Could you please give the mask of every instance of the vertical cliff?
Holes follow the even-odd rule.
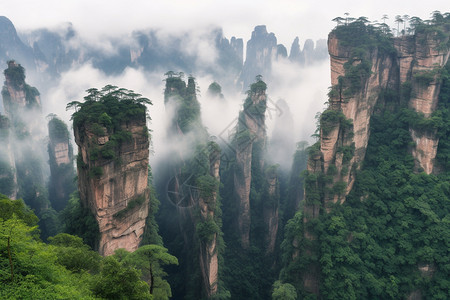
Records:
[[[177,285],[173,296],[189,299],[212,298],[227,292],[220,284],[221,265],[220,263],[223,250],[223,244],[221,226],[221,210],[219,196],[219,186],[220,148],[215,142],[211,141],[208,134],[201,121],[200,114],[200,105],[197,99],[197,84],[191,75],[185,84],[182,73],[166,72],[166,85],[164,90],[166,110],[171,118],[168,129],[169,143],[174,146],[167,154],[169,158],[164,170],[166,174],[161,185],[164,189],[160,192],[167,196],[167,201],[162,202],[161,217],[161,231],[163,236],[168,242],[168,247],[180,260],[180,269],[171,277],[184,283]]]
[[[10,140],[10,122],[8,118],[0,114],[0,193],[5,195],[12,199],[16,199],[17,193],[17,179],[15,170],[15,166],[14,151],[12,151],[12,144]]]
[[[437,169],[435,163],[440,136],[445,136],[445,126],[442,122],[445,109],[436,114],[442,81],[449,55],[449,31],[445,22],[415,27],[415,35],[393,38],[383,29],[365,25],[364,19],[334,29],[329,35],[328,46],[330,57],[332,86],[329,93],[329,105],[320,118],[320,141],[310,148],[305,181],[305,203],[302,214],[303,220],[302,228],[303,236],[291,239],[293,257],[303,256],[304,269],[301,274],[302,290],[323,297],[322,291],[329,297],[337,287],[332,288],[330,278],[338,266],[342,249],[346,247],[359,258],[367,254],[354,249],[354,235],[362,229],[348,225],[353,222],[336,204],[343,204],[351,193],[352,205],[343,205],[348,211],[357,210],[360,204],[376,210],[368,212],[363,210],[359,213],[373,214],[379,218],[395,216],[392,222],[383,225],[386,230],[402,231],[395,222],[403,222],[406,214],[415,214],[413,210],[398,214],[391,208],[382,212],[376,209],[377,205],[396,206],[402,197],[436,208],[433,204],[428,204],[426,192],[419,189],[413,193],[403,190],[406,178],[416,178],[412,167],[415,163],[414,172],[431,174]],[[367,233],[371,238],[381,244],[388,234],[396,252],[402,253],[402,239],[390,234]],[[418,256],[415,261],[419,266],[425,259],[427,267],[434,260]],[[364,283],[358,288],[343,288],[347,291],[364,292]],[[372,274],[382,277],[387,275],[374,270]],[[396,268],[409,268],[404,264],[397,262]],[[396,196],[391,195],[394,189],[400,189]],[[414,273],[418,267],[414,265],[409,270]],[[337,239],[342,239],[342,247],[338,246]],[[385,128],[387,123],[394,124],[392,128]],[[405,288],[403,296],[411,291]],[[360,180],[355,190],[358,174]],[[410,237],[406,231],[402,237]],[[368,148],[371,155],[367,161]],[[387,138],[393,139],[390,146]]]
[[[40,124],[42,121],[40,97],[37,89],[29,85],[25,82],[25,69],[19,64],[12,60],[8,62],[8,67],[4,70],[5,82],[2,91],[3,106],[5,111],[5,115],[9,120],[9,129],[8,136],[9,144],[5,145],[9,153],[10,166],[15,168],[13,169],[16,186],[12,188],[17,191],[17,197],[23,198],[25,202],[33,208],[39,217],[41,217],[40,213],[48,209],[49,205],[44,192],[45,173],[43,164],[44,158],[44,150],[39,139],[43,137],[40,131]]]
[[[75,186],[74,182],[75,172],[73,165],[73,150],[70,142],[68,129],[66,124],[55,116],[52,117],[48,124],[49,140],[48,149],[50,169],[49,192],[49,199],[54,209],[58,211],[63,209],[66,205],[69,199],[70,194],[75,190]]]
[[[197,225],[197,229],[206,229],[206,226],[212,226],[207,223],[212,223],[216,217],[215,216],[218,203],[218,185],[220,181],[219,171],[220,163],[220,148],[214,144],[210,144],[209,149],[209,165],[210,167],[208,177],[203,177],[198,183],[199,195],[198,204],[200,211],[200,225]],[[200,255],[200,266],[205,293],[208,299],[218,293],[219,276],[218,245],[217,241],[219,232],[214,232],[201,240],[199,249]]]
[[[421,30],[414,35],[395,39],[394,44],[398,52],[398,57],[400,69],[400,84],[410,83],[411,87],[411,96],[409,100],[409,107],[414,110],[422,116],[429,119],[437,107],[441,83],[440,73],[448,60],[450,52],[444,45],[448,44],[448,33],[438,30],[429,32]],[[434,160],[436,156],[439,140],[434,129],[422,130],[412,127],[410,131],[415,144],[412,150],[412,154],[416,159],[417,168],[421,168],[428,174],[432,173],[435,165]]]
[[[268,33],[265,25],[260,25],[255,27],[250,40],[247,42],[245,62],[240,75],[240,80],[243,84],[243,88],[246,89],[253,81],[256,75],[270,76],[270,70],[271,72],[272,60],[278,56],[277,47],[277,40],[274,33]]]
[[[144,98],[138,98],[135,93],[123,89],[119,90],[115,87],[107,86],[101,90],[90,89],[85,103],[70,103],[78,108],[73,115],[75,141],[78,146],[77,170],[78,174],[78,186],[80,193],[80,199],[85,207],[89,207],[95,216],[99,226],[100,235],[99,252],[103,255],[112,255],[117,248],[124,248],[129,251],[133,251],[137,249],[141,240],[145,225],[145,220],[148,214],[149,192],[147,184],[148,174],[149,136],[146,124],[146,107],[142,104],[148,101]]]
[[[379,93],[399,95],[408,102],[408,106],[424,117],[428,119],[436,108],[440,84],[439,72],[447,62],[450,51],[439,48],[440,44],[447,44],[449,35],[438,38],[436,31],[426,32],[418,31],[415,35],[396,38],[391,41],[376,33],[361,33],[360,38],[367,43],[374,43],[375,47],[368,46],[361,41],[357,44],[345,34],[344,29],[338,27],[330,34],[328,42],[331,67],[331,78],[332,88],[329,94],[329,108],[321,115],[321,129],[320,150],[323,157],[322,172],[332,177],[332,182],[325,184],[332,189],[324,194],[325,202],[343,201],[353,187],[355,170],[359,169],[364,159],[370,135],[369,126],[376,105],[392,105],[392,101]],[[412,153],[416,160],[418,167],[423,168],[428,175],[433,171],[433,164],[437,149],[438,141],[433,130],[420,130],[411,125],[410,132],[415,144],[412,149]]]
[[[252,181],[252,173],[256,170],[261,173],[264,167],[263,152],[265,150],[266,142],[265,113],[267,105],[266,84],[261,80],[259,80],[251,86],[244,104],[244,110],[240,112],[235,140],[236,152],[236,167],[234,175],[234,181],[235,193],[238,210],[238,229],[242,246],[245,250],[249,247],[250,243],[251,211],[250,204],[250,192]]]

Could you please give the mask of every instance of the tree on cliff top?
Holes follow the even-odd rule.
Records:
[[[151,105],[153,103],[147,98],[143,97],[133,91],[110,85],[108,85],[100,90],[93,88],[87,90],[88,95],[84,97],[85,102],[83,103],[77,101],[73,101],[67,104],[66,109],[75,109],[72,118],[74,122],[74,127],[78,127],[101,122],[109,130],[119,129],[122,123],[134,120],[139,120],[144,121],[146,116],[146,109],[145,104]],[[111,121],[111,123],[107,122],[107,119]]]

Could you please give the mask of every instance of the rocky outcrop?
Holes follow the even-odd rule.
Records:
[[[133,251],[137,249],[141,240],[145,225],[145,220],[148,214],[149,195],[148,184],[148,173],[149,139],[146,130],[145,117],[132,121],[124,122],[121,126],[121,131],[129,134],[130,138],[128,142],[121,143],[115,151],[115,158],[94,157],[96,151],[92,149],[102,150],[110,139],[112,134],[107,134],[104,128],[105,135],[98,137],[89,126],[74,127],[75,141],[78,146],[78,176],[80,199],[85,206],[89,207],[95,216],[99,226],[100,235],[99,252],[103,255],[112,255],[117,248],[123,248],[129,251]]]

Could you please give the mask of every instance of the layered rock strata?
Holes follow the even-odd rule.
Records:
[[[121,130],[130,133],[131,138],[129,142],[123,142],[116,151],[116,159],[94,159],[93,152],[89,150],[94,146],[101,150],[110,139],[110,135],[96,136],[89,127],[74,128],[75,140],[78,146],[78,177],[80,198],[84,205],[89,207],[95,216],[98,223],[100,232],[99,251],[102,255],[112,255],[117,248],[123,248],[129,251],[133,251],[137,249],[141,240],[145,225],[145,220],[148,214],[149,195],[148,184],[148,172],[149,140],[148,135],[142,134],[146,130],[145,117],[143,121],[130,121],[121,125]]]

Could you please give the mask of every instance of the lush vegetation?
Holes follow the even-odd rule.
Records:
[[[448,257],[450,203],[449,168],[448,160],[450,151],[448,136],[450,132],[449,114],[450,98],[450,63],[443,68],[436,69],[431,72],[411,74],[414,84],[428,84],[435,80],[441,82],[438,107],[429,118],[406,107],[411,95],[411,82],[404,83],[396,91],[388,89],[379,93],[379,101],[370,122],[370,137],[364,161],[359,171],[353,170],[355,177],[354,187],[343,204],[324,204],[323,200],[326,192],[342,193],[346,186],[345,182],[337,182],[330,188],[330,182],[337,170],[332,164],[325,175],[322,171],[304,173],[308,209],[301,209],[285,226],[285,238],[282,245],[284,267],[280,274],[280,282],[274,283],[273,298],[282,292],[288,294],[291,288],[282,288],[283,284],[292,284],[302,299],[316,299],[316,295],[306,292],[303,280],[307,277],[317,279],[321,299],[396,299],[419,295],[425,299],[446,299],[450,293],[449,285],[450,261]],[[411,137],[410,129],[416,130],[420,134],[433,134],[439,141],[434,174],[426,175],[410,153],[414,143]],[[370,41],[357,35],[351,22],[335,29],[335,33],[341,35],[349,49],[370,45]],[[341,112],[329,109],[322,114],[320,125],[324,134],[346,118],[339,118]],[[433,21],[416,27],[415,32],[445,30],[447,15],[442,16],[442,22]],[[352,93],[362,88],[351,81],[354,74],[349,66],[340,81],[348,89],[355,88]],[[344,164],[353,157],[355,148],[351,145],[338,147],[336,151],[342,153]],[[320,143],[310,147],[310,157],[320,158]],[[384,30],[373,33],[375,38],[373,46],[380,50],[378,35],[389,34]],[[340,87],[333,87],[329,98],[338,97]],[[355,65],[355,61],[351,59],[348,64]],[[380,55],[391,55],[387,52]]]
[[[148,299],[169,299],[171,292],[170,286],[164,278],[166,274],[163,269],[163,265],[177,264],[177,258],[167,253],[167,249],[159,245],[144,245],[132,254],[120,248],[113,256],[103,258],[82,241],[81,237],[63,233],[48,238],[49,244],[44,244],[39,238],[38,217],[20,200],[11,200],[0,194],[0,264],[1,268],[0,277],[1,284],[0,295],[2,299]]]
[[[184,74],[168,71],[165,78],[166,85],[164,93],[166,107],[174,113],[169,133],[172,138],[189,147],[178,149],[168,154],[170,162],[166,167],[167,174],[161,173],[159,177],[161,181],[158,185],[159,190],[166,201],[162,202],[158,220],[161,230],[161,234],[170,250],[179,260],[180,264],[179,268],[169,268],[169,281],[174,290],[174,298],[193,299],[202,299],[207,298],[207,291],[208,279],[202,276],[202,270],[208,267],[204,259],[210,255],[208,249],[213,249],[218,258],[219,281],[209,283],[218,287],[217,292],[213,295],[213,299],[229,299],[230,296],[222,281],[224,244],[222,234],[222,217],[219,191],[219,183],[212,172],[215,161],[220,158],[220,147],[214,142],[210,140],[206,130],[201,123],[200,114],[200,107],[197,97],[198,90],[194,79],[191,75],[186,83],[183,79]]]
[[[174,126],[178,126],[184,134],[192,130],[197,131],[202,131],[202,127],[200,119],[200,105],[197,99],[197,93],[198,91],[196,85],[195,78],[189,75],[187,86],[183,79],[184,75],[182,72],[176,73],[170,71],[166,73],[167,78],[165,79],[166,85],[164,92],[165,105],[174,105],[175,109],[175,115],[173,120]]]

